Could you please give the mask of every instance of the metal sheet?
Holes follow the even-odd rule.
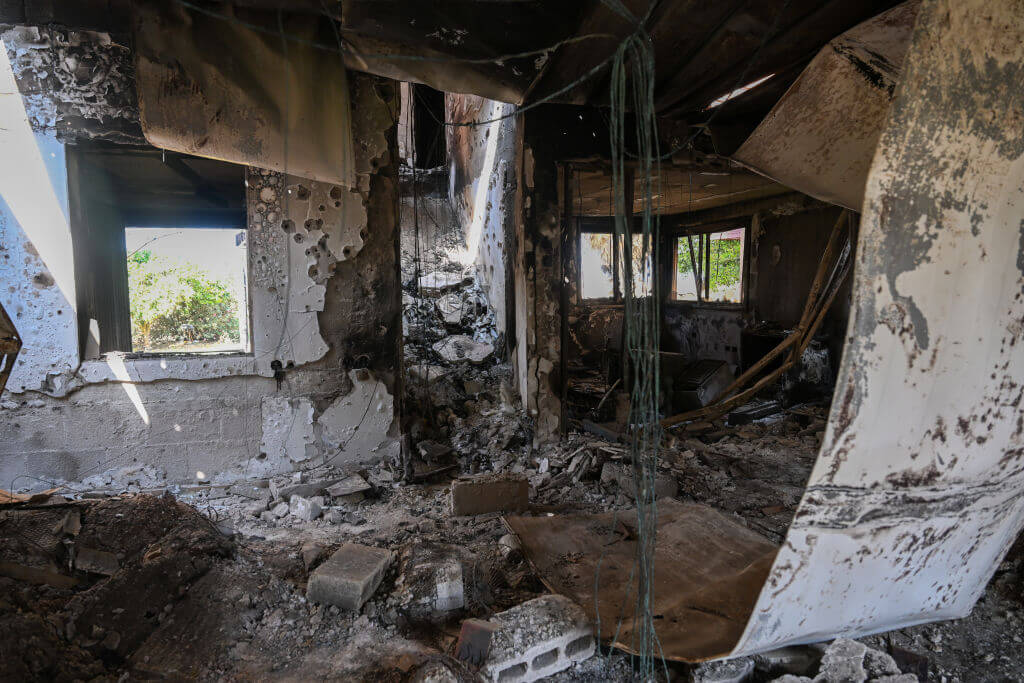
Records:
[[[660,650],[667,659],[694,662],[727,654],[740,635],[778,547],[731,518],[706,506],[663,499],[658,504],[653,605]],[[629,652],[634,652],[634,613],[636,602],[637,511],[633,510],[589,515],[570,515],[547,517],[508,517],[506,522],[522,541],[524,553],[548,588],[575,600],[597,624],[601,639]]]
[[[323,31],[317,16],[286,15],[283,28],[288,35],[302,39],[285,41],[275,35],[203,13],[191,13],[179,3],[147,2],[137,4],[134,25],[138,94],[143,132],[150,143],[161,148],[265,168],[315,180],[355,187],[349,92],[341,55],[312,47]]]
[[[819,199],[859,211],[863,201],[865,182],[896,86],[919,5],[918,0],[911,0],[862,23],[833,40],[821,50],[791,87],[734,155],[735,159],[768,177]]]
[[[867,182],[856,271],[854,312],[824,443],[795,519],[734,655],[842,635],[856,636],[969,613],[1024,522],[1024,349],[1024,125],[1024,4],[1007,0],[926,0],[922,4],[904,70]]]

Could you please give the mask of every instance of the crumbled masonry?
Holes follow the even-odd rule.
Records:
[[[383,579],[383,575],[392,560],[392,553],[386,550],[349,543],[344,545],[313,572],[309,579],[307,594],[308,599],[313,602],[333,605],[350,610],[358,610],[371,596]]]

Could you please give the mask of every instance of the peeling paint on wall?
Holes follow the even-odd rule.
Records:
[[[35,62],[24,55],[19,32],[4,33],[0,61],[0,158],[7,168],[0,176],[0,301],[9,313],[24,343],[7,386],[12,393],[33,390],[48,392],[64,390],[64,378],[78,368],[78,329],[76,311],[76,294],[68,213],[67,170],[63,146],[53,128],[57,117],[42,119],[29,114],[19,89],[37,87],[32,81],[46,76],[32,69],[27,76],[19,71],[26,62],[36,67]],[[52,57],[52,53],[43,50],[29,53],[33,57]]]
[[[379,380],[368,370],[358,369],[347,373],[354,387],[350,393],[333,401],[317,420],[326,450],[326,457],[337,465],[395,460],[398,455],[399,444],[395,438],[394,400],[384,383]]]
[[[274,396],[263,398],[261,405],[262,431],[259,456],[248,465],[246,474],[250,476],[260,476],[291,471],[297,465],[307,462],[317,455],[313,425],[313,405],[308,398],[296,398]]]
[[[0,125],[0,136],[25,132],[17,145],[0,140],[0,150],[17,160],[17,192],[3,185],[1,200],[23,200],[36,209],[25,220],[15,201],[0,201],[0,299],[11,313],[22,313],[18,325],[26,341],[17,378],[27,391],[22,395],[5,392],[0,405],[0,478],[19,487],[57,479],[73,482],[112,468],[151,464],[165,471],[170,482],[193,481],[198,470],[209,480],[224,481],[310,467],[340,443],[326,444],[317,411],[348,395],[356,402],[366,388],[343,374],[349,368],[371,366],[377,406],[343,456],[346,460],[386,458],[398,449],[394,394],[400,342],[395,170],[388,167],[394,122],[383,96],[395,84],[354,73],[349,85],[361,103],[352,123],[368,136],[355,150],[362,157],[359,191],[261,170],[247,172],[249,225],[249,284],[254,350],[252,354],[146,357],[117,353],[79,363],[78,334],[74,306],[74,268],[68,222],[63,138],[103,137],[121,124],[103,115],[78,132],[79,121],[59,136],[51,129],[32,130],[17,88],[0,88],[0,110],[20,112],[16,126]],[[52,115],[34,120],[36,126],[63,120],[57,114],[68,91],[49,81],[39,105]],[[54,261],[27,223],[63,248]],[[333,421],[335,432],[344,431],[345,423]]]
[[[253,348],[257,372],[264,376],[273,376],[275,372],[319,359],[327,352],[327,346],[320,334],[317,313],[323,310],[325,287],[312,278],[307,250],[318,249],[323,232],[316,223],[306,224],[308,200],[298,199],[301,183],[286,184],[284,175],[265,170],[249,169],[247,175],[250,239],[250,297],[253,321]]]

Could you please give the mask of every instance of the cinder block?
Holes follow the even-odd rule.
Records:
[[[582,608],[562,595],[546,595],[521,604],[492,617],[501,626],[493,635],[486,665],[481,672],[488,681],[506,683],[527,683],[552,675],[592,656],[596,648],[592,626]]]
[[[522,511],[528,507],[529,484],[525,477],[502,475],[485,475],[457,480],[452,483],[452,514],[456,516],[475,515],[497,512]]]
[[[307,588],[307,599],[312,602],[332,604],[350,610],[358,610],[371,596],[378,587],[393,557],[393,553],[385,549],[346,543],[325,562],[318,567],[310,577]]]
[[[428,542],[410,544],[402,551],[400,575],[396,582],[396,592],[409,611],[418,616],[440,615],[463,607],[465,603],[465,591],[462,560],[459,547]]]

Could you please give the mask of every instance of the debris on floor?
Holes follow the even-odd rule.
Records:
[[[625,446],[578,432],[551,446],[535,449],[527,437],[500,444],[491,434],[519,435],[528,427],[521,417],[500,412],[496,395],[491,412],[461,419],[448,444],[456,470],[406,485],[388,464],[348,471],[330,466],[311,467],[306,473],[231,484],[157,488],[160,495],[87,493],[80,485],[0,508],[0,642],[17,643],[19,656],[0,658],[0,679],[172,676],[199,680],[297,678],[328,669],[344,680],[470,680],[499,659],[524,677],[546,665],[545,652],[500,655],[499,616],[544,596],[563,595],[595,628],[593,540],[607,542],[600,575],[601,651],[548,677],[554,681],[630,680],[630,658],[620,648],[607,649],[621,604],[613,599],[615,584],[626,585],[633,562],[630,479],[601,475],[607,463],[628,474]],[[673,603],[659,607],[658,630],[667,653],[676,651],[680,631],[707,651],[717,636],[734,637],[760,583],[745,594],[739,564],[706,565],[707,557],[725,558],[723,538],[750,540],[752,568],[767,562],[786,530],[813,461],[825,415],[820,407],[804,405],[735,428],[718,421],[670,436],[661,452],[659,475],[677,484],[677,494],[659,499],[660,542],[678,552],[655,563],[671,576],[709,570],[723,588],[718,600],[672,585],[654,592]],[[826,672],[864,669],[867,681],[884,680],[891,656],[900,674],[933,680],[974,681],[978,672],[1012,679],[1024,666],[1020,648],[1005,645],[1024,641],[1024,550],[1012,551],[973,613],[964,619],[915,627],[857,640],[867,646],[862,655],[837,645],[826,660],[827,644],[794,647],[753,656],[753,680],[827,681]],[[498,512],[453,516],[452,489],[475,465],[483,478],[516,481],[516,496],[527,490],[524,508],[505,515],[513,534]],[[319,582],[353,547],[368,555],[364,566],[342,568],[353,575],[337,605],[315,599]],[[711,664],[691,665],[669,659],[664,667],[677,680],[719,669]],[[300,500],[323,505],[319,518],[303,513]],[[552,661],[560,665],[573,657],[562,648]],[[681,524],[678,511],[697,516]],[[217,529],[231,528],[231,540]]]

